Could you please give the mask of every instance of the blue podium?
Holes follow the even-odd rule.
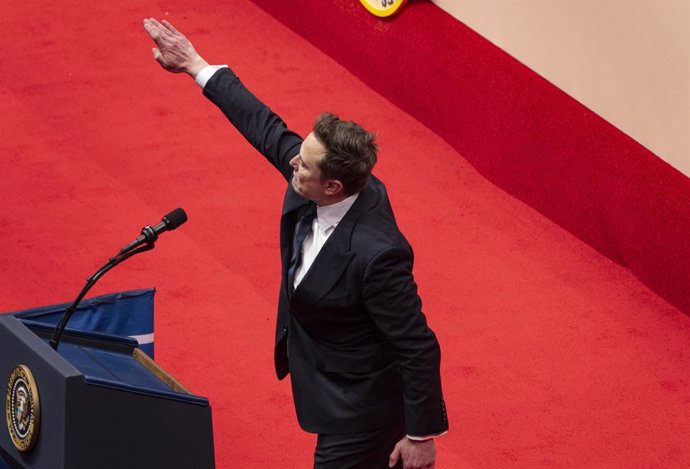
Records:
[[[0,456],[13,469],[210,469],[215,468],[211,408],[206,398],[193,395],[141,351],[136,340],[126,337],[67,329],[56,352],[47,344],[54,330],[52,326],[3,314],[0,318],[0,380],[6,380],[5,423],[0,432]]]

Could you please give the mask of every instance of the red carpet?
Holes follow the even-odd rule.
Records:
[[[327,16],[322,3],[308,0],[252,0],[329,55],[364,82],[442,137],[486,178],[546,216],[615,261],[628,267],[642,282],[686,314],[690,314],[690,179],[515,59],[430,2],[412,2],[395,21],[382,21],[363,11],[356,2],[344,0],[331,1]]]
[[[166,17],[190,37],[210,62],[231,64],[244,81],[300,132],[307,132],[316,113],[328,109],[379,131],[382,153],[376,173],[387,182],[399,221],[416,251],[416,276],[431,326],[436,330],[443,349],[442,370],[451,431],[438,440],[438,468],[555,467],[601,468],[682,467],[690,466],[690,391],[688,382],[690,319],[647,288],[631,273],[485,180],[446,142],[249,1],[233,0],[220,5],[186,1],[151,4],[127,0],[116,5],[65,1],[12,3],[0,20],[0,104],[0,189],[4,208],[0,214],[0,310],[5,311],[71,300],[91,273],[148,224],[176,206],[185,207],[191,220],[183,227],[161,239],[155,251],[140,256],[106,275],[92,293],[156,286],[156,360],[193,391],[211,398],[218,468],[308,468],[315,438],[298,430],[287,382],[275,381],[272,365],[273,318],[279,278],[278,221],[283,183],[203,97],[191,79],[162,72],[149,54],[152,46],[140,23],[145,16]]]

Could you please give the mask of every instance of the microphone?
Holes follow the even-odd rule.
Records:
[[[68,307],[54,331],[53,335],[49,342],[50,346],[55,350],[57,350],[61,337],[69,320],[80,302],[91,288],[104,274],[123,261],[137,254],[154,249],[154,243],[160,234],[166,231],[173,230],[187,221],[187,216],[183,209],[177,208],[163,217],[161,223],[153,227],[147,226],[142,229],[142,234],[134,241],[123,248],[117,255],[112,258],[92,276],[88,278],[86,284],[74,302]]]
[[[187,216],[185,212],[182,208],[176,208],[176,209],[167,214],[162,218],[161,222],[153,227],[149,226],[142,227],[141,235],[133,241],[120,250],[120,254],[125,253],[145,243],[147,244],[151,244],[155,242],[160,234],[164,232],[174,230],[187,221]]]

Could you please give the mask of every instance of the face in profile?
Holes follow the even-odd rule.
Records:
[[[295,192],[304,198],[318,203],[324,199],[327,195],[327,181],[322,181],[321,172],[318,165],[321,159],[325,158],[326,149],[316,138],[311,132],[303,142],[300,148],[300,153],[293,158],[290,162],[293,169],[292,185]]]

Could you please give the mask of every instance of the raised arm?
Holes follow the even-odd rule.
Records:
[[[223,68],[215,73],[204,88],[204,95],[213,102],[252,145],[277,169],[281,172],[288,182],[292,177],[293,169],[289,163],[292,158],[299,153],[301,144],[303,140],[300,136],[290,130],[282,119],[250,92],[233,72],[227,68]]]
[[[202,84],[205,96],[214,102],[244,137],[289,181],[293,171],[289,164],[290,159],[299,153],[299,149],[303,139],[295,133],[289,130],[282,119],[244,87],[237,76],[225,66],[213,73],[208,81]],[[144,19],[144,28],[156,45],[152,50],[154,59],[166,70],[172,73],[185,73],[196,79],[200,72],[211,67],[195,49],[191,42],[170,23],[166,20],[158,21],[152,18]]]
[[[143,21],[145,30],[153,40],[157,46],[152,49],[154,59],[166,70],[172,73],[187,73],[194,79],[202,69],[209,65],[197,52],[190,41],[181,33],[174,28],[173,25],[166,20],[159,22],[153,18],[148,18]]]

